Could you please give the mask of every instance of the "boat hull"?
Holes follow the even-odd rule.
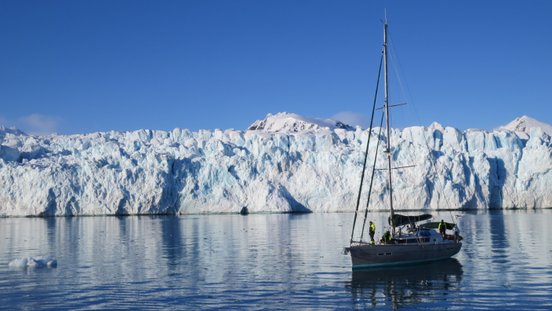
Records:
[[[358,269],[378,267],[406,265],[446,259],[451,257],[460,251],[462,244],[461,242],[452,242],[450,243],[422,244],[403,245],[391,244],[372,245],[370,244],[355,245],[348,248],[351,256],[353,269]]]

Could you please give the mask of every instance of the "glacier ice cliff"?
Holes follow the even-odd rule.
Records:
[[[105,132],[77,135],[32,136],[13,129],[0,128],[0,216],[101,215],[215,213],[238,212],[245,206],[251,212],[321,212],[354,210],[368,132],[358,127],[354,129],[338,125],[329,127],[326,119],[322,126],[300,125],[296,122],[314,122],[308,119],[280,114],[268,117],[262,128],[269,128],[270,118],[278,117],[278,131],[256,130],[202,130],[195,132],[184,129],[175,129],[171,131],[143,130],[127,132]],[[392,130],[392,157],[396,166],[411,165],[415,167],[393,171],[395,207],[399,209],[440,209],[543,208],[552,206],[552,144],[550,134],[538,127],[527,128],[524,133],[503,129],[491,131],[475,130],[462,131],[435,123],[426,127],[419,126]],[[386,209],[388,194],[385,171],[377,170],[370,209]],[[381,168],[385,157],[381,147],[378,155]],[[368,152],[371,158],[375,154],[374,143]],[[371,135],[374,142],[377,138],[377,128]]]

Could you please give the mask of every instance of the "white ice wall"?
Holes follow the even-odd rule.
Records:
[[[170,132],[146,130],[127,132],[111,132],[64,136],[29,136],[17,131],[0,129],[0,215],[74,215],[238,212],[245,205],[251,212],[330,211],[349,211],[354,210],[368,131],[358,129],[354,130],[318,128],[309,132],[282,132],[221,130],[192,132],[185,129],[176,129]],[[461,131],[435,123],[428,127],[414,127],[392,131],[394,166],[412,165],[416,167],[393,171],[395,207],[399,209],[478,208],[535,208],[552,207],[552,145],[550,136],[535,127],[523,135],[508,131],[489,132],[477,130]],[[386,186],[386,171],[376,170],[371,206],[376,209],[386,209],[389,192]],[[380,145],[377,168],[385,168],[383,149]],[[376,147],[373,143],[369,153],[372,159]]]

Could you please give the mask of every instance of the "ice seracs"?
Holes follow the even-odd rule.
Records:
[[[115,131],[77,135],[34,136],[15,131],[0,130],[0,216],[52,215],[96,215],[216,213],[238,213],[245,205],[249,212],[320,212],[353,210],[367,134],[362,128],[349,129],[322,127],[304,131],[222,130],[192,132],[186,129],[175,129],[171,131],[143,130],[124,132]],[[400,195],[394,198],[397,205],[414,209],[443,207],[472,209],[499,208],[529,208],[552,207],[552,139],[540,128],[532,128],[527,135],[509,131],[460,130],[436,124],[431,126],[419,126],[391,130],[394,162],[398,165],[416,165],[394,174],[394,187]],[[374,181],[373,207],[381,209],[388,195],[381,176]],[[430,166],[430,160],[435,162],[435,169]]]

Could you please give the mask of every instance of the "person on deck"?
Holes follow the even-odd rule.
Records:
[[[391,234],[389,230],[387,230],[384,234],[382,238],[382,242],[385,244],[389,243],[391,240]]]
[[[439,224],[438,229],[443,238],[446,238],[446,225],[444,221],[445,220],[441,220],[441,222]]]
[[[371,220],[369,223],[369,233],[372,245],[373,244],[375,243],[374,238],[376,227],[375,229],[375,225]]]

